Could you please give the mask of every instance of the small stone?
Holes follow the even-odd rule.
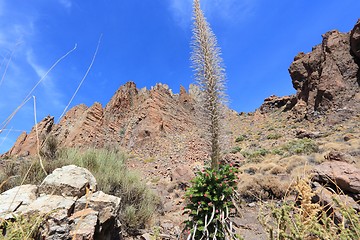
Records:
[[[141,235],[141,239],[144,240],[151,240],[152,238],[150,234],[148,233],[144,233],[146,234]]]
[[[165,230],[170,230],[174,227],[173,223],[172,223],[168,221],[161,223],[161,227]]]
[[[354,135],[352,134],[347,134],[343,137],[344,139],[344,141],[348,141],[354,138]]]

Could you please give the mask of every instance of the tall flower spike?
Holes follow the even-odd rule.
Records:
[[[211,160],[211,167],[214,169],[218,169],[220,159],[221,147],[221,138],[223,126],[222,121],[224,118],[224,105],[226,101],[225,88],[225,70],[223,66],[223,62],[220,49],[217,45],[217,40],[208,23],[200,7],[200,0],[194,0],[193,9],[193,21],[194,19],[192,46],[192,57],[191,55],[192,66],[195,72],[195,78],[202,92],[201,98],[201,108],[204,129],[207,134],[207,140],[209,141],[211,148],[210,152]]]

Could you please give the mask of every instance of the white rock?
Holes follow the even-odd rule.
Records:
[[[83,210],[86,206],[93,209],[97,211],[99,211],[99,216],[100,224],[104,223],[110,219],[115,218],[119,212],[121,199],[118,197],[106,194],[101,191],[99,191],[94,193],[87,196],[86,195],[77,200],[75,206],[75,211]]]
[[[93,240],[95,235],[95,232],[98,220],[98,212],[93,210],[94,209],[87,208],[86,209],[75,212],[69,219],[74,222],[72,226],[72,230],[70,232],[71,239],[76,240]]]
[[[64,196],[52,195],[45,195],[38,198],[34,201],[21,212],[25,214],[36,213],[43,214],[47,214],[51,213],[51,216],[56,216],[60,219],[63,218],[70,216],[75,202],[72,198],[62,197]]]
[[[52,195],[69,196],[79,197],[84,196],[86,192],[86,188],[94,192],[96,189],[97,184],[94,176],[87,169],[75,166],[76,165],[69,165],[61,168],[55,169],[52,174],[48,175],[41,184],[39,188],[39,194],[43,193]]]
[[[23,210],[37,198],[37,186],[33,185],[23,185],[11,189],[6,191],[1,194],[0,195],[0,218],[3,218],[8,219],[11,215],[13,213],[17,211],[21,211]]]

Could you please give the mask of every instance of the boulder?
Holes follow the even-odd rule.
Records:
[[[21,212],[24,214],[31,214],[35,213],[42,214],[47,214],[52,213],[49,215],[56,216],[62,218],[68,217],[72,214],[75,201],[73,198],[66,197],[55,195],[44,195],[39,197],[29,205]]]
[[[296,133],[296,138],[301,138],[299,139],[308,138],[313,139],[323,137],[324,135],[323,133],[319,132],[311,132],[307,130],[303,129],[297,129],[295,135]]]
[[[114,218],[118,215],[120,208],[121,199],[118,197],[107,194],[101,191],[99,191],[92,194],[86,195],[76,201],[75,207],[75,211],[78,211],[82,209],[86,206],[89,208],[93,209],[100,212],[99,215],[99,219],[101,224],[103,224],[110,220]]]
[[[352,156],[348,154],[343,153],[338,151],[333,150],[324,156],[324,158],[329,161],[340,161],[349,163],[353,163],[355,162]]]
[[[186,165],[182,165],[184,166],[180,166],[174,169],[171,174],[171,180],[180,186],[187,186],[190,182],[195,176],[195,175],[193,171],[190,166]]]
[[[323,186],[316,182],[314,183],[313,183],[316,194],[313,198],[312,201],[318,203],[325,208],[325,209],[330,216],[331,213],[334,217],[334,220],[336,224],[343,222],[343,217],[341,213],[341,209],[344,205],[345,206],[353,208],[356,212],[360,212],[360,205],[352,198],[346,195],[342,194],[339,195],[329,190]]]
[[[73,222],[70,233],[71,239],[74,240],[91,240],[95,239],[96,227],[98,222],[98,218],[99,212],[89,208],[88,208],[81,210],[74,213],[69,219],[69,220]]]
[[[119,234],[120,230],[120,224],[117,219],[120,209],[121,199],[117,197],[110,195],[106,194],[101,191],[99,191],[92,194],[86,195],[76,201],[75,207],[75,211],[80,211],[86,207],[94,210],[99,212],[98,218],[99,222],[99,226],[98,233],[102,237],[99,239],[111,239],[110,236],[114,237]]]
[[[34,201],[36,200],[37,196],[37,186],[33,185],[21,185],[23,186],[18,186],[9,190],[6,191],[0,194],[0,218],[4,218],[5,219],[10,218],[12,214],[18,211],[22,211],[29,205]]]
[[[80,197],[85,195],[87,187],[91,191],[95,191],[97,185],[96,180],[92,174],[88,170],[84,168],[78,167],[74,165],[69,165],[61,168],[55,169],[52,174],[49,175],[44,179],[39,188],[39,193],[73,197]]]
[[[314,175],[313,180],[320,183],[324,183],[332,185],[334,184],[344,192],[348,193],[359,194],[360,192],[360,170],[353,165],[345,162],[335,161],[331,161],[329,162],[325,162],[319,165],[314,168]]]

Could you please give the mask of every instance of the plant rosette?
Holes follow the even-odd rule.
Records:
[[[235,208],[232,201],[233,192],[237,190],[237,176],[238,170],[231,165],[233,164],[227,164],[223,165],[220,165],[218,170],[207,168],[195,175],[197,175],[192,181],[192,186],[188,188],[185,196],[187,200],[187,204],[184,208],[183,214],[188,214],[189,218],[185,222],[185,229],[189,236],[197,239],[204,238],[213,238],[215,235],[217,239],[224,239],[226,235],[233,235],[230,222],[229,215],[231,209]]]

